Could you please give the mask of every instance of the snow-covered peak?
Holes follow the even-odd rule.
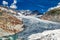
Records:
[[[24,15],[30,15],[32,11],[28,10],[20,10],[20,13]]]
[[[48,11],[58,8],[60,8],[60,1],[57,6],[49,8]]]

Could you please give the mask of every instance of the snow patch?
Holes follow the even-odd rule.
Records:
[[[53,30],[45,31],[41,33],[39,33],[33,34],[28,37],[29,40],[38,40],[36,39],[45,40],[60,40],[60,29],[56,29],[58,30]]]
[[[48,11],[52,10],[56,8],[60,8],[60,1],[57,6],[49,8]]]
[[[18,7],[16,5],[17,1],[15,0],[14,1],[11,5],[10,8],[16,9]]]

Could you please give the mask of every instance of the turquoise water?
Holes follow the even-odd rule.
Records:
[[[17,40],[18,39],[18,35],[15,34],[15,35],[8,36],[0,37],[0,40]]]

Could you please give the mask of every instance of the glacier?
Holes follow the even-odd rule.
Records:
[[[19,39],[24,40],[29,40],[29,38],[28,37],[33,34],[39,33],[41,33],[48,30],[53,30],[60,29],[60,23],[49,21],[40,19],[32,16],[27,16],[21,15],[19,16],[15,16],[18,18],[22,18],[23,23],[25,27],[24,31],[21,32],[17,34]],[[41,35],[42,34],[40,34],[40,35]],[[33,38],[33,40],[34,40],[34,39]]]

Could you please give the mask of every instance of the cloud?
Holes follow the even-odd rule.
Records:
[[[16,5],[17,1],[15,0],[14,1],[11,5],[10,8],[16,9],[18,7]]]
[[[16,4],[18,2],[15,0],[14,1],[13,3]]]
[[[3,2],[2,4],[4,5],[8,5],[8,2],[4,1]]]
[[[10,8],[16,9],[18,7],[15,5],[11,5]]]

